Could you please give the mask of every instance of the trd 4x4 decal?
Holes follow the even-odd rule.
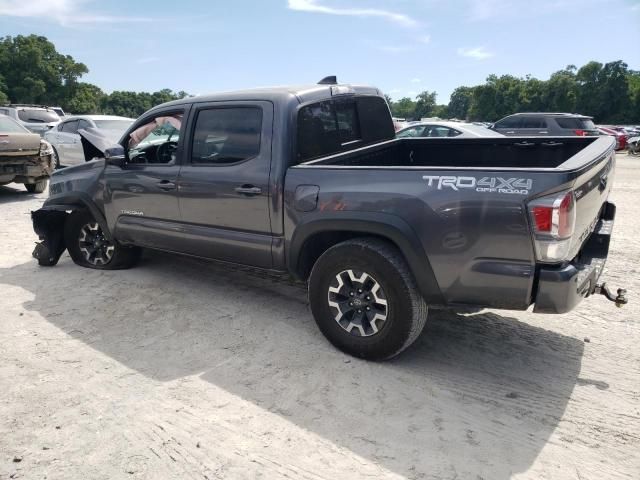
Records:
[[[434,187],[440,190],[446,188],[450,188],[456,191],[463,189],[473,189],[478,192],[487,193],[493,193],[514,194],[527,195],[533,186],[532,179],[518,178],[488,177],[479,178],[466,176],[435,176],[425,175],[421,178],[426,181],[428,187]]]

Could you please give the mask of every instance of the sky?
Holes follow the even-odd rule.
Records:
[[[572,63],[578,67],[591,60],[604,62],[622,59],[634,70],[640,70],[640,0],[212,0],[0,0],[0,35],[36,34],[46,36],[60,51],[87,65],[90,71],[81,80],[96,84],[106,92],[117,90],[156,91],[164,88],[198,94],[263,86],[314,83],[328,75],[337,75],[339,82],[375,85],[393,98],[412,97],[424,90],[437,91],[439,103],[447,103],[451,93],[457,86],[481,84],[491,74],[529,75],[542,79]]]

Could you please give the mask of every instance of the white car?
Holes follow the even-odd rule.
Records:
[[[452,137],[467,138],[490,137],[503,137],[505,136],[486,127],[471,123],[442,121],[428,121],[415,123],[396,132],[396,137],[424,137],[435,138]]]
[[[125,117],[104,115],[77,115],[79,116],[66,117],[53,129],[45,133],[44,138],[54,147],[54,155],[57,167],[75,165],[83,163],[86,161],[84,152],[78,130],[96,129],[113,143],[116,143],[127,129],[133,123],[134,119]]]

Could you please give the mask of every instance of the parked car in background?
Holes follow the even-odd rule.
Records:
[[[78,130],[90,130],[94,133],[98,132],[112,143],[116,143],[134,120],[126,117],[103,115],[78,115],[80,116],[67,117],[54,128],[45,134],[45,139],[53,145],[56,167],[80,164],[92,158],[86,158]]]
[[[392,117],[392,119],[395,131],[399,131],[400,130],[409,124],[405,118],[402,118]]]
[[[427,137],[431,138],[454,137],[466,138],[487,137],[503,137],[503,135],[484,126],[471,123],[443,121],[435,122],[418,122],[402,129],[397,132],[396,136],[401,138],[408,137]]]
[[[604,135],[608,135],[613,136],[616,140],[616,150],[625,149],[627,145],[628,135],[624,131],[617,130],[611,127],[603,126],[597,126],[598,130]]]
[[[61,119],[65,117],[67,115],[61,107],[50,107],[52,110],[56,112]]]
[[[519,113],[507,116],[495,123],[492,128],[494,130],[505,135],[518,136],[596,136],[600,134],[593,121],[592,117],[577,114],[559,113],[532,112],[530,113]]]
[[[13,182],[24,184],[27,190],[32,193],[42,193],[46,189],[47,180],[54,168],[54,162],[52,156],[52,147],[37,134],[31,132],[13,119],[4,115],[0,115],[0,186]]]
[[[47,131],[56,126],[60,121],[59,115],[51,108],[43,106],[19,104],[0,105],[0,113],[10,117],[33,133],[38,133],[41,137]]]

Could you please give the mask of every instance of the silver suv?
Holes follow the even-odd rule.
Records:
[[[494,124],[491,128],[496,131],[502,134],[512,136],[598,136],[599,132],[594,123],[591,117],[577,114],[561,113],[543,113],[518,113],[505,117]]]
[[[45,132],[56,126],[62,120],[57,113],[51,108],[43,106],[16,104],[0,106],[0,113],[10,117],[32,132],[37,133],[43,136]]]

